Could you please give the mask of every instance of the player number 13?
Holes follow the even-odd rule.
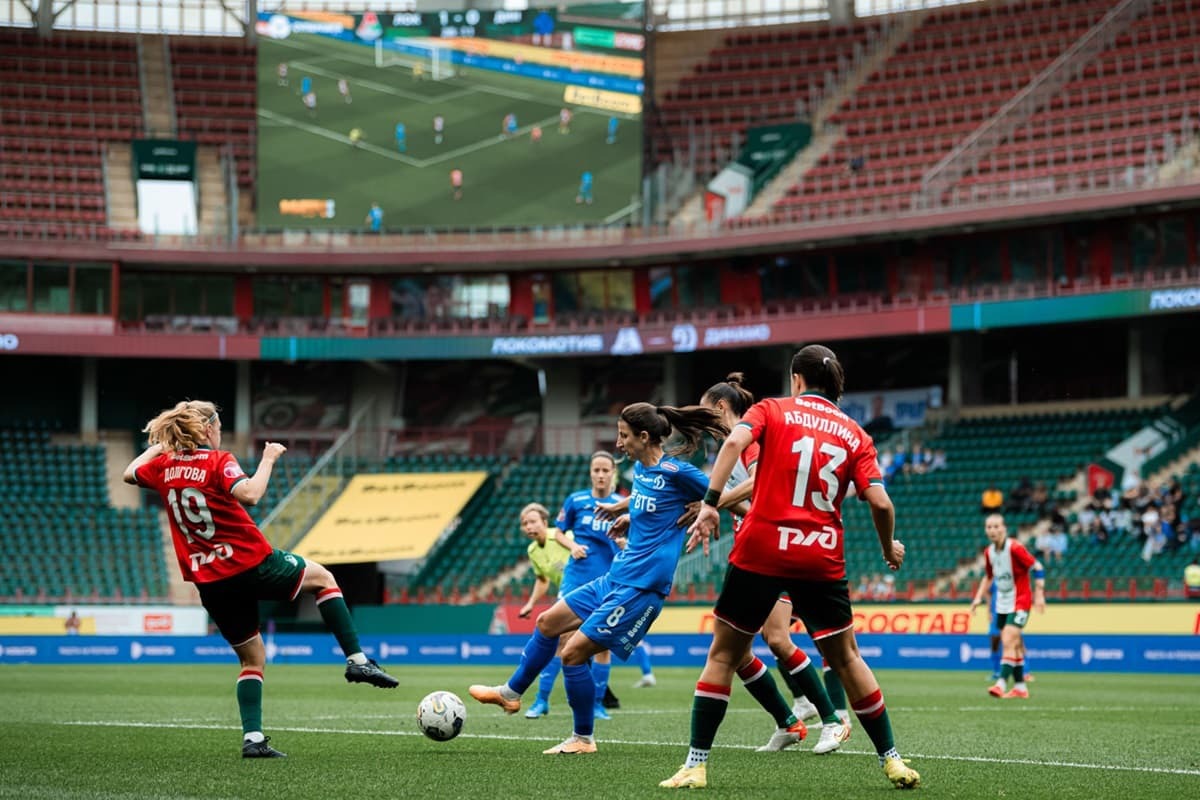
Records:
[[[824,484],[824,491],[817,490],[811,491],[811,502],[813,507],[819,510],[830,512],[834,511],[833,499],[838,495],[840,483],[835,471],[848,458],[845,448],[826,442],[821,444],[820,452],[829,458],[818,472],[818,477]],[[804,507],[809,498],[806,494],[814,456],[815,439],[811,436],[806,436],[793,443],[792,452],[799,454],[796,479],[793,496],[793,506]]]

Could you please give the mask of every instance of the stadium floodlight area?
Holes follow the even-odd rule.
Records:
[[[414,74],[421,74],[431,80],[440,81],[454,77],[455,73],[449,51],[443,47],[410,41],[399,43],[380,39],[375,42],[375,67],[380,68],[400,68]]]

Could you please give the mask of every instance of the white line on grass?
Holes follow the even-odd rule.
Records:
[[[361,86],[377,92],[388,94],[417,102],[428,104],[439,102],[441,97],[431,98],[427,96],[409,92],[369,80],[359,79],[336,73],[330,72],[301,61],[293,61],[293,66],[301,70],[333,79],[346,79],[349,84]]]
[[[640,207],[640,201],[635,201],[604,218],[604,224],[610,224],[633,212]]]
[[[274,122],[299,129],[308,133],[345,144],[350,145],[350,139],[346,136],[321,127],[305,123],[285,117],[269,110],[260,108],[257,112],[259,116]],[[387,149],[365,142],[359,142],[358,147],[363,150],[416,167],[425,166],[421,161]]]
[[[518,129],[514,135],[510,136],[497,135],[426,159],[422,159],[420,166],[430,166],[450,160],[469,153],[484,149],[527,134],[535,127],[545,127],[558,120],[557,115],[530,124]]]
[[[1032,766],[1195,776],[1200,777],[1200,770],[1025,759],[1015,759],[937,754],[905,753],[906,757],[937,760],[1010,765],[1016,764]],[[232,726],[212,724],[179,724],[175,722],[139,722],[106,720],[94,721],[79,720],[54,723],[68,726],[140,728],[159,729],[230,730]],[[293,726],[272,726],[273,731],[324,734],[398,736],[423,736],[419,731],[342,729]],[[485,740],[544,742],[558,742],[562,738],[532,735],[520,736],[493,734],[479,734],[463,733],[459,738]],[[606,739],[601,738],[601,744],[685,748],[689,745],[682,742]],[[722,749],[757,750],[755,745],[725,744]],[[853,755],[877,755],[873,752],[841,748],[840,752]]]

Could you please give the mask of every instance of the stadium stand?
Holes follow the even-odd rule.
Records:
[[[688,153],[694,160],[697,174],[709,177],[737,155],[736,143],[750,126],[795,121],[806,116],[816,105],[839,68],[870,46],[883,29],[878,21],[841,26],[810,25],[767,28],[730,34],[665,95],[660,104],[655,150],[660,164]]]
[[[777,203],[774,213],[775,220],[826,218],[899,211],[909,208],[927,170],[1063,53],[1110,9],[1113,0],[1092,0],[1064,6],[1047,0],[1027,0],[1010,4],[971,4],[930,12],[898,51],[848,99],[828,121],[843,133],[837,145]]]
[[[169,43],[176,112],[180,138],[193,140],[202,145],[214,145],[231,148],[236,164],[239,188],[252,195],[254,188],[256,149],[256,55],[254,46],[235,39],[193,38],[172,38]]]
[[[106,146],[139,137],[143,129],[135,43],[132,38],[62,34],[46,40],[29,31],[0,28],[0,69],[5,75],[0,98],[0,236],[63,239],[86,231],[93,239],[136,238],[136,232],[109,228],[106,208],[103,163]]]
[[[157,508],[122,509],[110,506],[102,445],[53,445],[50,428],[40,422],[25,426],[0,429],[0,544],[6,555],[6,567],[0,574],[0,602],[49,602],[71,600],[97,602],[151,602],[164,600],[167,594],[167,564]]]
[[[1048,108],[1036,114],[950,191],[961,202],[1043,193],[1049,183],[1059,191],[1082,188],[1133,187],[1152,180],[1155,168],[1195,134],[1197,102],[1200,96],[1200,4],[1191,0],[1177,0],[1138,20],[1075,81],[1052,99]]]

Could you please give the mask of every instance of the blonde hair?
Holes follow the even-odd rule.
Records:
[[[546,524],[549,524],[550,514],[547,508],[542,504],[535,502],[526,505],[521,511],[519,515],[519,520],[523,520],[524,516],[530,511],[534,511],[538,513]]]
[[[205,431],[206,427],[218,420],[218,407],[210,401],[190,400],[177,403],[173,408],[165,410],[153,419],[143,428],[143,432],[148,434],[148,440],[151,445],[160,444],[166,452],[194,450],[209,444]]]

